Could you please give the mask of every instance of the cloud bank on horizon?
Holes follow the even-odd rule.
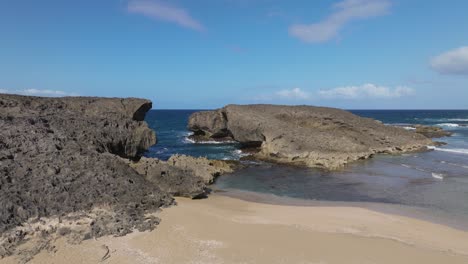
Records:
[[[314,100],[323,99],[357,100],[368,99],[379,99],[386,100],[410,96],[416,95],[416,91],[412,88],[405,86],[398,86],[393,88],[385,86],[382,86],[370,83],[367,83],[359,86],[350,86],[338,87],[330,89],[322,89],[315,92],[306,91],[300,88],[286,89],[281,90],[269,95],[260,95],[256,97],[256,101],[269,101],[280,100],[286,102],[286,101],[311,102]]]
[[[368,83],[360,86],[353,86],[339,87],[327,90],[321,90],[317,93],[325,98],[355,99],[378,98],[385,99],[400,98],[400,97],[413,95],[415,94],[415,90],[409,87],[403,86],[398,86],[394,88],[391,88]]]
[[[22,95],[35,96],[56,97],[76,96],[80,95],[76,93],[71,93],[63,91],[58,90],[38,89],[26,89],[18,90],[4,89],[0,89],[0,93],[7,94],[15,94]]]

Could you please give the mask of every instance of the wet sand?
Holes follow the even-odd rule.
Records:
[[[315,207],[265,204],[246,201],[216,194],[204,200],[177,199],[178,206],[166,209],[158,215],[163,220],[156,230],[142,233],[138,232],[122,237],[105,237],[94,240],[87,240],[78,245],[70,245],[62,239],[55,242],[56,252],[52,253],[44,251],[36,256],[30,263],[237,263],[430,263],[468,263],[468,232],[426,221],[357,207],[323,206]],[[0,261],[0,263],[16,263],[14,256]],[[108,249],[110,257],[101,262]]]

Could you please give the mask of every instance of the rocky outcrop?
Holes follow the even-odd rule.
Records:
[[[190,117],[188,127],[197,137],[214,140],[229,137],[247,147],[258,147],[258,152],[253,156],[258,159],[290,164],[329,169],[337,169],[350,162],[368,158],[377,153],[399,153],[422,150],[433,143],[431,140],[419,134],[401,128],[386,126],[380,122],[367,118],[363,118],[342,110],[330,108],[306,106],[251,105],[229,105],[224,108],[212,111],[197,112]]]
[[[452,135],[452,132],[446,131],[444,130],[440,127],[433,126],[417,125],[412,126],[414,127],[416,133],[423,135],[429,138],[438,138],[450,136]]]
[[[1,94],[0,102],[0,233],[4,235],[0,242],[0,255],[7,255],[12,253],[17,242],[30,235],[26,232],[14,229],[33,219],[52,217],[63,219],[69,215],[79,212],[86,215],[97,208],[103,208],[109,213],[103,214],[95,214],[84,237],[96,237],[109,234],[124,235],[135,229],[145,230],[154,228],[159,221],[153,217],[147,217],[148,213],[173,203],[173,197],[155,184],[150,183],[127,164],[122,158],[138,160],[143,152],[156,142],[155,134],[143,121],[146,111],[151,108],[151,101],[136,99],[96,98],[43,98]]]
[[[241,166],[239,162],[235,161],[213,160],[208,159],[204,157],[195,157],[183,155],[174,155],[166,162],[170,165],[176,167],[185,171],[191,171],[195,175],[203,179],[205,184],[212,184],[217,177],[223,174],[230,173],[237,169]]]
[[[149,181],[157,185],[163,190],[175,196],[180,196],[192,198],[199,198],[206,197],[210,190],[207,186],[213,182],[215,178],[225,173],[232,172],[237,165],[233,162],[222,161],[218,160],[211,160],[204,158],[198,158],[182,155],[174,155],[167,162],[152,158],[142,158],[136,162],[129,162],[130,166]]]

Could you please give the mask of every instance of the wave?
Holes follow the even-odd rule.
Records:
[[[436,126],[447,127],[452,127],[450,128],[456,127],[460,127],[460,125],[455,123],[439,123],[441,124],[436,124]]]
[[[233,140],[227,141],[217,141],[213,140],[201,141],[196,141],[190,138],[193,134],[192,132],[183,132],[182,134],[181,132],[182,140],[183,142],[189,144],[217,144],[215,145],[224,144],[233,144],[238,143],[235,141],[231,141]]]
[[[190,137],[185,137],[184,140],[185,143],[198,144],[211,144],[215,145],[228,144],[235,144],[238,142],[234,141],[216,141],[212,140],[208,141],[196,141],[192,139],[188,138]]]
[[[468,122],[468,118],[424,118],[423,121],[432,122]],[[418,119],[416,118],[415,118],[416,120]]]
[[[452,149],[448,148],[440,148],[432,146],[429,146],[428,149],[430,149],[438,151],[454,153],[460,154],[464,154],[468,155],[468,149],[456,148]]]
[[[239,158],[249,156],[251,155],[247,153],[245,153],[241,150],[238,149],[233,151],[235,155],[239,157]]]
[[[407,164],[400,164],[404,167],[411,169],[417,170],[423,172],[428,173],[434,178],[439,180],[443,180],[445,177],[445,175],[440,173],[432,172],[418,167],[409,165]]]
[[[444,179],[444,175],[443,174],[433,173],[432,172],[432,177],[439,180],[443,180]]]
[[[183,142],[185,143],[192,144],[196,143],[195,140],[191,139],[187,136],[183,138]]]
[[[241,150],[237,149],[232,151],[228,152],[230,153],[221,154],[223,155],[219,157],[219,159],[226,160],[239,160],[243,157],[251,155],[250,154],[242,152]]]
[[[386,123],[383,125],[398,127],[403,128],[407,130],[414,130],[417,128],[412,127],[411,124],[403,123]]]
[[[468,122],[468,119],[458,118],[450,118],[452,119],[447,119],[448,121],[461,122]]]
[[[463,168],[468,169],[468,165],[461,164],[455,163],[444,161],[440,161],[440,163],[449,165]]]

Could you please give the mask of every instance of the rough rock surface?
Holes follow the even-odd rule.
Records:
[[[232,172],[240,166],[239,162],[233,161],[215,160],[211,160],[204,157],[195,157],[183,155],[174,155],[166,162],[170,165],[184,170],[192,171],[196,176],[201,177],[206,184],[212,184],[217,177],[223,174],[230,173]]]
[[[172,197],[156,185],[150,183],[124,162],[122,158],[138,160],[141,153],[156,142],[155,133],[142,121],[146,112],[151,108],[151,101],[136,99],[76,98],[42,98],[0,94],[0,233],[4,235],[0,242],[0,256],[14,253],[15,245],[30,234],[14,229],[28,221],[50,217],[66,217],[70,214],[81,212],[85,214],[100,207],[107,208],[110,213],[98,213],[89,226],[89,237],[107,235],[123,235],[135,229],[144,230],[154,228],[158,223],[157,219],[145,217],[148,213],[155,212],[158,208],[173,204]]]
[[[441,128],[442,127],[430,126],[420,125],[419,125],[412,126],[415,128],[415,132],[419,134],[423,135],[429,138],[438,138],[450,136],[452,135],[452,132],[446,131]]]
[[[190,117],[188,128],[195,133],[196,138],[215,139],[230,137],[248,147],[259,146],[259,152],[254,155],[254,158],[289,164],[330,169],[337,169],[352,161],[368,158],[377,153],[399,153],[426,149],[426,146],[434,144],[431,140],[421,135],[401,128],[386,126],[380,122],[367,118],[363,118],[342,110],[330,108],[306,106],[250,105],[229,105],[218,110],[197,112]]]
[[[212,183],[215,178],[225,173],[232,172],[237,165],[231,162],[215,160],[211,160],[204,158],[198,158],[182,155],[173,155],[167,162],[152,158],[142,158],[136,162],[129,162],[130,166],[136,170],[140,174],[144,176],[147,180],[156,184],[163,190],[175,196],[181,196],[193,198],[198,198],[205,197],[209,192],[207,185]]]

